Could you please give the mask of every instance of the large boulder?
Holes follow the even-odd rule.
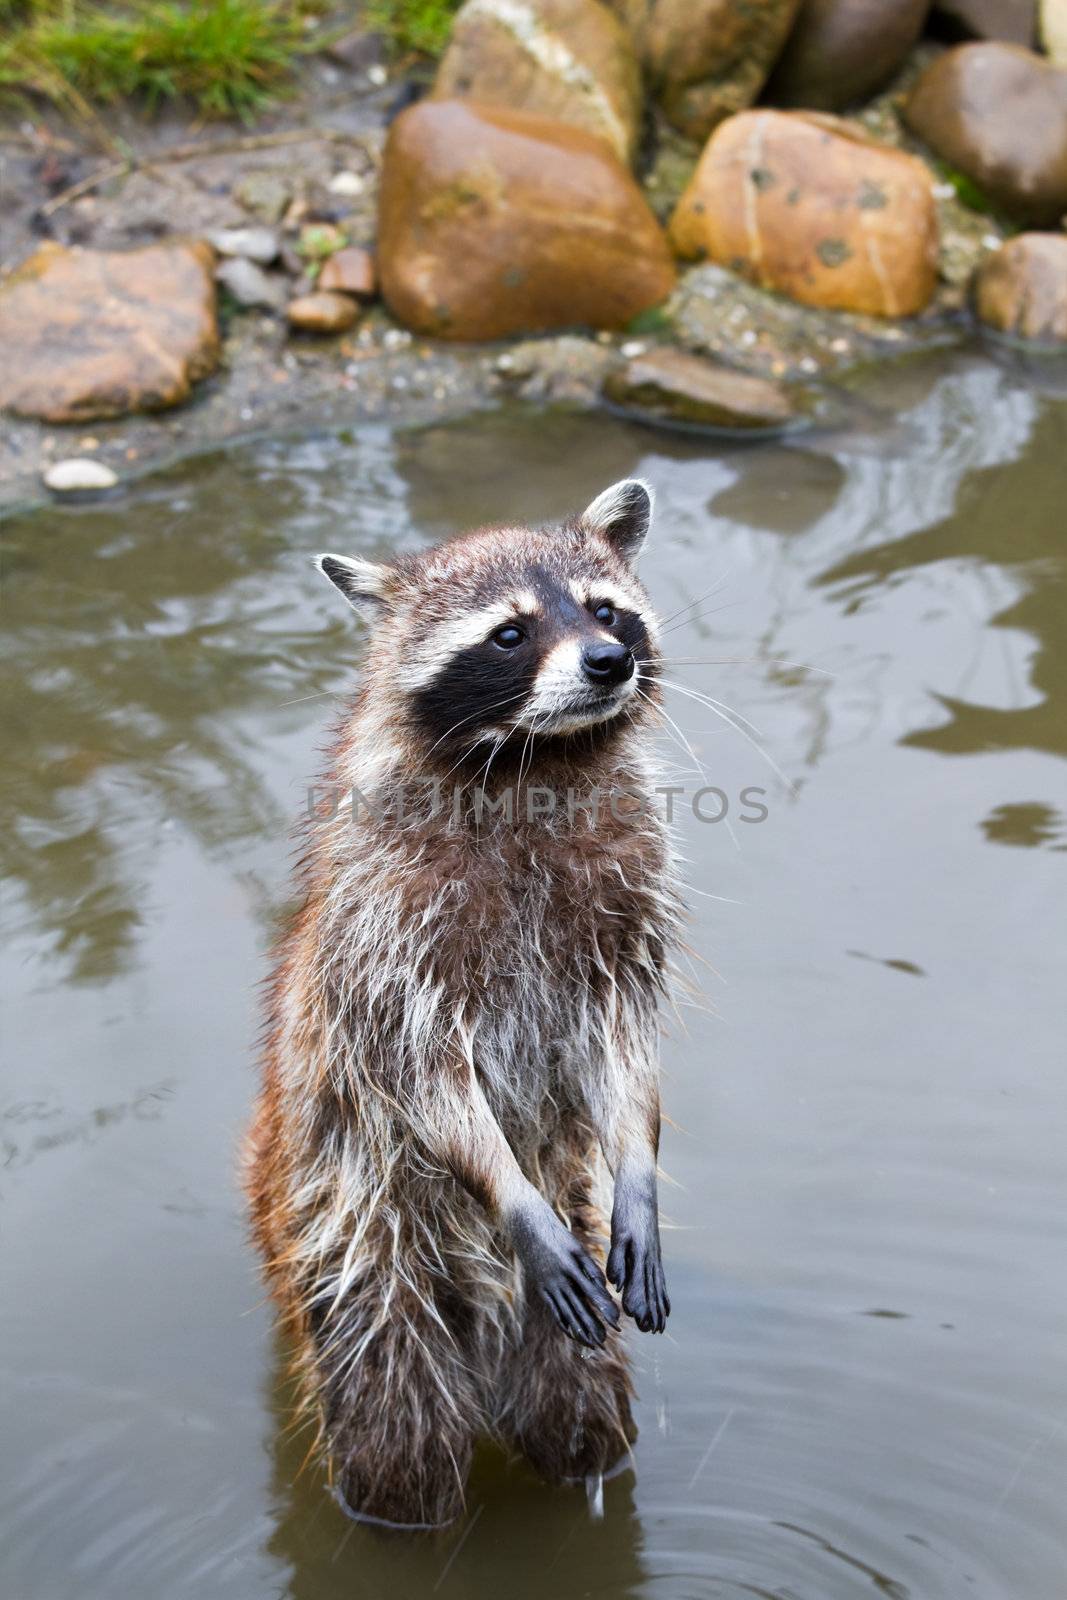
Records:
[[[1067,342],[1067,236],[1060,234],[1024,233],[1006,242],[983,263],[976,274],[974,284],[974,308],[980,320],[994,329],[1024,338],[1048,342]]]
[[[480,340],[580,326],[616,329],[669,296],[676,277],[665,237],[635,181],[601,139],[578,129],[526,113],[461,101],[430,101],[410,106],[391,126],[384,157],[380,202],[378,256],[382,293],[394,315],[415,331],[447,338]]]
[[[650,83],[671,122],[693,139],[704,139],[723,119],[751,105],[757,99],[792,26],[800,0],[610,0],[636,38]]]
[[[55,423],[84,421],[173,406],[188,397],[193,383],[214,369],[218,356],[214,254],[203,242],[172,242],[128,252],[78,251],[47,242],[0,287],[0,407]]]
[[[935,286],[939,235],[931,177],[923,162],[903,152],[876,144],[839,120],[818,114],[759,110],[743,113],[724,123],[711,138],[670,223],[670,237],[678,253],[687,258],[708,257],[766,288],[782,292],[804,304],[888,316],[911,315],[926,306]]]
[[[1033,44],[1035,29],[1035,0],[933,0],[932,18],[942,31],[956,38],[963,36],[994,40],[1001,40],[1027,46]]]
[[[641,74],[632,39],[620,20],[598,0],[466,0],[455,19],[450,43],[439,68],[433,93],[438,98],[468,98],[554,118],[603,137],[623,162],[632,163],[640,134],[642,111]]]
[[[1067,209],[1067,75],[1030,51],[1003,43],[976,43],[959,46],[938,57],[923,73],[903,107],[909,127],[953,168],[965,174],[997,205],[1021,221],[1054,224]]]
[[[798,17],[768,84],[766,97],[773,103],[834,110],[862,99],[878,89],[898,68],[920,35],[930,0],[802,0]]]

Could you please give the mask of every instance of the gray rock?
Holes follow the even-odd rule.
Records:
[[[608,374],[603,387],[606,399],[646,420],[734,430],[780,430],[798,415],[787,389],[772,380],[742,373],[695,355],[667,347],[648,351]]]
[[[215,271],[216,281],[225,288],[238,305],[245,308],[261,308],[276,311],[282,310],[288,298],[288,285],[284,279],[270,276],[252,260],[242,257],[231,257],[220,262]]]
[[[955,37],[963,36],[1005,41],[1027,46],[1033,43],[1035,27],[1035,0],[935,0],[932,10],[933,18]]]
[[[263,227],[217,229],[208,235],[209,241],[217,252],[222,256],[245,258],[263,265],[269,265],[277,258],[280,247],[279,235],[273,228]]]
[[[53,464],[44,472],[43,479],[46,487],[58,494],[89,493],[101,493],[115,487],[119,481],[116,473],[102,462],[90,458],[76,457],[61,460]]]
[[[281,220],[292,198],[292,184],[280,174],[272,171],[252,171],[245,175],[235,186],[233,192],[236,199],[250,212],[267,224],[276,224]]]

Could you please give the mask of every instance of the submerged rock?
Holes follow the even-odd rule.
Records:
[[[790,31],[801,0],[608,0],[614,9],[628,24],[640,50],[649,80],[670,121],[693,139],[702,139],[727,116],[750,106],[757,99]]]
[[[680,350],[664,347],[644,353],[609,373],[604,382],[604,395],[613,403],[652,421],[739,430],[779,430],[798,414],[787,392],[778,382],[748,375]]]
[[[213,253],[203,242],[176,242],[125,252],[78,250],[47,242],[0,287],[0,406],[53,423],[97,419],[176,405],[189,395],[193,382],[212,371],[219,357]]]
[[[287,310],[288,321],[295,330],[320,334],[331,334],[344,332],[354,324],[359,313],[355,301],[348,295],[319,290],[296,298],[289,303]]]
[[[1008,241],[985,261],[976,274],[973,292],[975,311],[981,321],[994,329],[1028,339],[1049,342],[1067,342],[1067,236],[1060,234],[1024,233]]]
[[[874,143],[840,120],[811,114],[753,110],[728,120],[712,137],[670,223],[670,237],[680,255],[691,258],[707,256],[758,283],[809,305],[890,316],[906,316],[922,310],[932,297],[936,278],[938,235],[931,176],[923,163],[906,153]]]
[[[962,45],[937,58],[921,76],[903,108],[907,125],[953,167],[967,176],[997,205],[1021,220],[1043,223],[1056,222],[1067,209],[1067,75],[1030,51],[999,42]]]
[[[641,126],[642,90],[640,70],[631,38],[619,19],[597,0],[466,0],[454,21],[450,43],[439,68],[434,90],[436,98],[466,98],[550,117],[602,137],[625,164],[633,161]]]
[[[899,67],[920,35],[930,0],[802,0],[799,14],[767,86],[767,98],[773,103],[834,110],[866,97],[880,87]]]
[[[45,471],[43,480],[47,488],[58,494],[88,494],[104,492],[116,486],[119,480],[117,474],[105,464],[90,458],[65,458],[56,462]]]
[[[378,254],[382,293],[396,317],[417,332],[458,339],[483,339],[577,327],[622,328],[638,313],[664,301],[674,286],[675,274],[666,240],[638,186],[602,140],[583,131],[530,114],[461,101],[424,101],[409,108],[391,125],[382,177]]]
[[[348,246],[337,251],[326,260],[319,275],[317,287],[321,290],[341,292],[362,299],[373,299],[377,292],[377,270],[374,256],[368,251],[360,247]]]

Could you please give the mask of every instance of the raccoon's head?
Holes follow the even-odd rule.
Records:
[[[607,732],[634,719],[644,706],[657,659],[655,617],[632,567],[649,531],[652,491],[639,480],[623,480],[600,494],[582,515],[552,529],[491,528],[465,534],[418,557],[402,557],[387,565],[334,555],[319,556],[317,566],[374,628],[367,655],[367,676],[380,705],[384,690],[398,716],[441,759],[455,760],[486,745],[527,744],[533,735],[554,741]]]

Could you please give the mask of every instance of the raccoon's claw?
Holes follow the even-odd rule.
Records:
[[[548,1306],[564,1333],[579,1342],[594,1348],[602,1345],[606,1337],[605,1323],[617,1328],[620,1319],[618,1309],[610,1295],[602,1272],[580,1243],[546,1206],[536,1220],[517,1230],[516,1243],[528,1284],[537,1291]]]
[[[624,1312],[631,1316],[642,1332],[663,1332],[670,1312],[670,1301],[667,1294],[656,1222],[653,1217],[644,1227],[622,1227],[613,1223],[612,1245],[607,1264],[607,1277],[620,1290]]]

